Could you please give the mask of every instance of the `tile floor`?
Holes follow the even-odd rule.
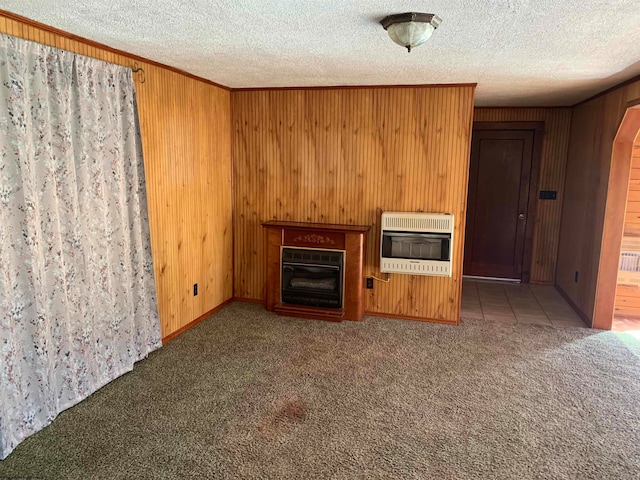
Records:
[[[462,318],[470,318],[515,324],[520,323],[556,326],[587,327],[578,315],[562,297],[553,286],[547,286],[484,281],[485,280],[463,279],[462,310],[461,314]]]

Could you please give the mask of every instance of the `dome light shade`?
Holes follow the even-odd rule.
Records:
[[[406,48],[410,53],[411,49],[424,43],[428,40],[433,32],[440,24],[441,20],[437,15],[412,12],[386,16],[380,23],[394,42]]]

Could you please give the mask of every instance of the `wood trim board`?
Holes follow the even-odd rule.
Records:
[[[634,105],[626,110],[614,140],[608,184],[602,239],[598,269],[592,327],[601,329],[610,330],[612,326],[615,304],[616,288],[620,255],[625,219],[627,195],[631,168],[633,145],[640,130],[640,105]]]
[[[221,304],[205,313],[199,317],[172,333],[162,338],[162,342],[163,346],[167,343],[186,331],[187,330],[195,326],[210,316],[216,313],[226,306],[233,302],[235,299],[228,299]]]
[[[331,86],[304,86],[282,87],[255,87],[233,88],[195,75],[183,70],[137,55],[73,34],[57,28],[2,9],[0,9],[0,15],[51,33],[84,43],[108,51],[163,68],[170,70],[229,91],[277,90],[306,89],[341,89],[364,88],[400,88],[433,87],[470,86],[477,87],[477,82],[453,84],[417,84],[395,85],[353,85]],[[573,105],[565,105],[573,107],[581,105],[636,81],[640,80],[640,74],[615,85],[587,98]],[[557,106],[549,107],[534,106],[530,107],[516,106],[500,107],[485,106],[481,108],[558,108]]]
[[[473,130],[485,131],[520,130],[534,131],[534,137],[531,164],[529,187],[529,193],[527,207],[527,222],[526,226],[521,281],[524,283],[529,283],[531,279],[531,270],[534,234],[536,222],[536,217],[538,197],[538,187],[542,154],[542,149],[545,126],[545,122],[541,121],[529,122],[489,122],[482,121],[478,122],[473,122]]]
[[[563,289],[560,285],[556,284],[554,286],[563,298],[580,317],[584,321],[587,326],[591,326],[591,320],[577,305]]]
[[[5,17],[53,34],[86,44],[86,45],[110,52],[165,69],[175,72],[180,74],[223,89],[228,91],[232,90],[229,87],[195,75],[183,70],[134,54],[118,49],[109,46],[65,31],[10,12],[5,10],[0,9],[0,16]]]
[[[558,259],[558,250],[561,216],[565,190],[565,176],[571,119],[571,107],[560,108],[536,108],[532,109],[522,108],[475,108],[474,119],[478,122],[544,122],[545,127],[538,180],[538,190],[550,190],[558,192],[555,200],[541,200],[537,202],[536,220],[533,237],[530,283],[554,284]]]

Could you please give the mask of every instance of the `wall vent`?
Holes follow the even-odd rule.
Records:
[[[381,271],[384,272],[402,273],[420,275],[445,276],[451,276],[451,266],[450,262],[420,261],[420,263],[412,263],[403,261],[383,259],[381,262]]]
[[[626,272],[640,272],[640,252],[621,251],[619,271]]]
[[[385,212],[382,217],[383,222],[382,229],[422,232],[434,232],[432,233],[443,232],[448,233],[453,231],[453,216],[449,214],[407,213],[409,212]]]

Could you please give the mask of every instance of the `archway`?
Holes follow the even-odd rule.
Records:
[[[633,146],[640,131],[640,99],[629,103],[614,140],[609,179],[602,241],[601,245],[592,328],[611,330],[613,320],[619,262],[624,225],[628,189],[630,177]]]

